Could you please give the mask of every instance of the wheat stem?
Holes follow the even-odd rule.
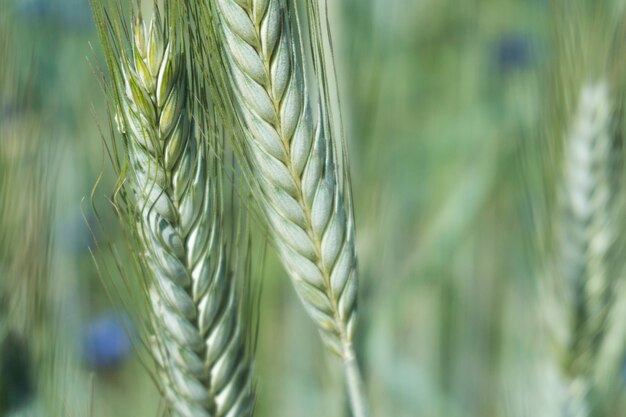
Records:
[[[366,394],[359,366],[355,356],[348,358],[344,359],[343,369],[352,411],[354,417],[367,417],[368,415]]]

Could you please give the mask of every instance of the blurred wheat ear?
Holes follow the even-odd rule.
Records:
[[[562,187],[562,206],[560,219],[561,235],[561,254],[559,275],[562,279],[561,284],[567,295],[564,317],[568,318],[569,324],[565,325],[562,367],[569,384],[569,403],[567,407],[572,415],[587,415],[592,412],[592,403],[589,398],[593,389],[592,382],[593,374],[598,362],[598,355],[607,326],[606,322],[612,307],[614,283],[609,266],[609,251],[615,240],[615,220],[612,216],[613,197],[610,179],[610,155],[612,128],[612,110],[609,98],[609,87],[605,81],[585,84],[581,90],[578,104],[565,145],[564,176]]]
[[[241,298],[234,275],[233,254],[229,253],[227,242],[234,238],[227,235],[223,217],[222,164],[220,151],[221,131],[216,126],[217,121],[206,112],[196,118],[193,111],[196,98],[188,90],[194,86],[192,75],[189,79],[182,44],[178,42],[175,6],[168,7],[163,17],[158,10],[148,26],[144,24],[140,14],[133,26],[131,54],[125,53],[118,18],[110,16],[100,2],[93,1],[93,11],[100,33],[112,79],[111,91],[117,112],[116,120],[123,137],[123,152],[128,164],[119,172],[126,194],[120,205],[125,207],[128,226],[134,236],[134,245],[143,269],[150,316],[151,348],[158,367],[161,383],[175,415],[187,417],[214,416],[243,417],[251,415],[254,403],[250,326],[242,313]]]
[[[309,28],[312,46],[310,53],[318,71],[319,86],[310,89],[305,72],[305,55],[299,40],[305,36],[296,18],[297,9],[295,2],[275,0],[219,0],[206,6],[216,28],[217,44],[221,45],[227,66],[225,78],[232,88],[230,98],[244,132],[241,148],[249,170],[251,182],[258,192],[258,198],[282,261],[304,306],[317,325],[325,344],[342,358],[354,415],[360,417],[368,415],[364,392],[353,346],[353,340],[357,318],[357,295],[358,285],[354,227],[348,170],[344,145],[333,127],[325,68],[317,2],[308,3]]]

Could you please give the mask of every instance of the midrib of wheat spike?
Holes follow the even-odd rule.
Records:
[[[226,249],[222,238],[221,205],[217,161],[197,139],[186,94],[187,85],[182,54],[176,53],[168,27],[157,18],[147,27],[140,22],[135,25],[132,60],[123,66],[124,85],[118,122],[126,135],[131,167],[131,182],[138,219],[137,234],[149,274],[148,290],[152,308],[153,349],[172,410],[176,416],[193,417],[243,417],[251,415],[254,401],[250,372],[251,360],[246,351],[246,328],[242,322],[233,279],[228,268]]]
[[[316,123],[310,107],[302,60],[292,31],[296,29],[290,20],[289,4],[275,0],[218,0],[225,50],[235,88],[235,95],[246,135],[245,148],[251,162],[252,175],[259,183],[261,204],[268,218],[277,248],[305,307],[316,323],[326,344],[344,360],[347,381],[355,415],[362,416],[367,414],[359,373],[355,360],[352,342],[356,319],[357,284],[353,216],[345,208],[350,206],[338,181],[341,169],[336,158],[332,133],[324,129],[325,123]]]

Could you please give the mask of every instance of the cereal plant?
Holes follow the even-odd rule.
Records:
[[[619,417],[626,404],[626,318],[624,119],[626,76],[626,2],[622,0],[414,0],[0,0],[0,416],[361,417]]]

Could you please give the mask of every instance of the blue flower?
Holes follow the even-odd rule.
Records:
[[[132,345],[127,331],[130,331],[130,322],[127,317],[121,315],[110,310],[109,312],[97,317],[90,322],[84,330],[83,339],[83,358],[88,367],[99,369],[106,369],[114,367],[118,365],[129,355]]]
[[[527,67],[533,63],[534,56],[532,44],[530,37],[526,34],[522,33],[508,33],[503,35],[496,41],[493,52],[495,62],[500,73],[506,73],[510,71]]]

